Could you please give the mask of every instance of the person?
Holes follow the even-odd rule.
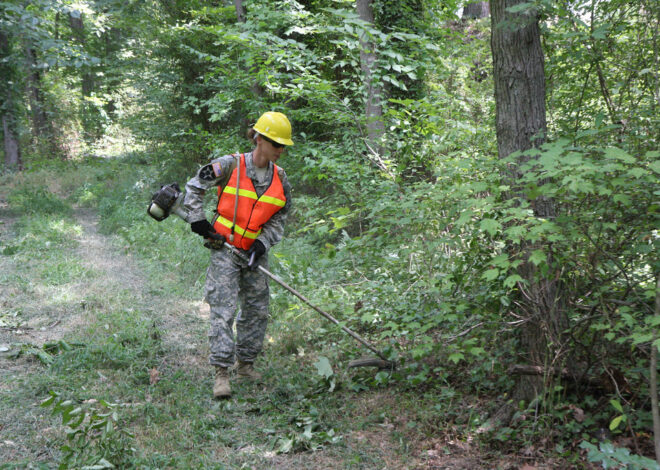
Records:
[[[258,270],[258,266],[268,267],[268,250],[282,239],[286,219],[291,209],[291,189],[284,170],[276,164],[288,145],[293,145],[290,122],[284,114],[277,112],[265,112],[248,132],[248,136],[256,145],[251,152],[235,155],[225,155],[200,168],[196,175],[187,182],[183,204],[187,212],[192,231],[206,239],[219,239],[234,246],[247,256],[249,263],[215,243],[211,243],[211,259],[206,278],[205,299],[210,307],[210,364],[215,367],[214,398],[222,398],[231,396],[230,367],[239,378],[258,379],[262,376],[254,369],[254,362],[262,349],[269,313],[269,293],[268,278]],[[206,191],[217,186],[218,198],[216,213],[212,222],[207,221],[203,208],[203,198]],[[233,334],[234,319],[236,323],[236,339]],[[240,309],[236,319],[237,306],[240,302]]]

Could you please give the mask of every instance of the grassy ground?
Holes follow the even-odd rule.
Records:
[[[347,351],[357,349],[334,341],[325,324],[273,286],[273,310],[264,353],[257,366],[264,374],[263,383],[233,383],[234,393],[230,400],[214,401],[211,397],[212,371],[206,360],[208,308],[201,300],[207,254],[184,224],[168,221],[159,226],[133,205],[148,201],[148,177],[131,168],[139,182],[125,188],[111,178],[123,163],[102,161],[26,174],[2,176],[0,195],[0,468],[48,468],[96,463],[103,458],[121,468],[315,468],[403,469],[432,468],[518,468],[518,464],[482,449],[466,433],[455,431],[452,422],[473,414],[476,403],[444,387],[417,390],[373,380],[374,372],[364,369],[345,371]],[[53,391],[87,417],[75,427],[76,418],[63,425],[68,409],[39,406]],[[102,199],[103,187],[126,194],[122,210]],[[122,231],[122,212],[144,218],[127,233]],[[89,429],[93,418],[109,410],[104,422],[113,428]],[[327,357],[334,368],[328,378],[317,366],[320,356]]]

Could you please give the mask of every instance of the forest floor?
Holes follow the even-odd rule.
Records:
[[[235,468],[318,469],[322,468],[399,469],[553,468],[552,462],[541,465],[523,457],[487,454],[469,439],[448,429],[419,432],[419,411],[410,390],[402,397],[397,387],[351,391],[346,386],[328,394],[314,377],[313,357],[301,353],[275,360],[278,326],[270,328],[263,360],[257,364],[264,374],[263,383],[234,383],[234,394],[230,400],[214,401],[211,397],[212,371],[207,361],[207,333],[208,307],[201,300],[201,282],[196,285],[200,300],[184,299],[160,280],[158,270],[133,255],[119,239],[99,233],[99,218],[92,209],[78,208],[60,220],[49,219],[46,236],[8,208],[7,198],[0,186],[0,468],[53,468],[62,456],[66,427],[40,403],[54,390],[84,407],[93,407],[100,399],[119,404],[119,426],[130,432],[131,457],[142,468]],[[58,341],[65,341],[73,349],[52,351],[52,363],[44,364],[35,353]],[[289,444],[289,452],[280,451]]]

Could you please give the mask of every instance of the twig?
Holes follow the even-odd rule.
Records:
[[[478,328],[484,324],[484,322],[480,322],[470,327],[462,332],[455,335],[445,338],[450,341],[451,341],[467,334],[474,329]]]
[[[604,364],[604,370],[610,378],[615,388],[616,394],[619,399],[624,403],[629,404],[629,403],[623,396],[620,390],[618,383],[613,375],[608,368]],[[628,429],[631,435],[635,449],[639,455],[640,451],[637,439],[631,425],[630,420],[628,420]]]

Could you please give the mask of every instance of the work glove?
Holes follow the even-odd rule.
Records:
[[[257,267],[257,262],[260,257],[264,254],[266,250],[264,244],[256,239],[247,252],[248,260],[249,258],[248,266],[251,270],[255,270]]]
[[[198,221],[191,223],[191,231],[203,237],[224,242],[224,237],[216,232],[212,225],[205,219],[203,219]]]

